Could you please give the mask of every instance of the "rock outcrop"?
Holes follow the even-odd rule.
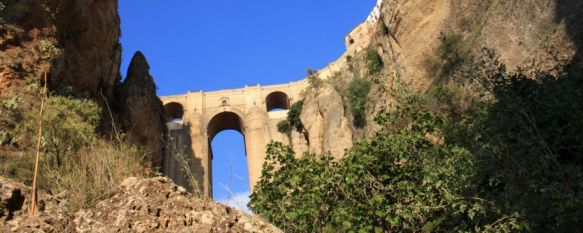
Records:
[[[79,96],[89,98],[100,97],[102,91],[106,97],[111,97],[119,76],[119,67],[121,59],[121,47],[119,42],[120,26],[116,0],[91,1],[73,0],[52,0],[42,1],[20,0],[8,0],[3,2],[6,7],[0,15],[6,22],[0,31],[0,48],[4,51],[0,65],[0,71],[3,75],[0,90],[4,93],[23,87],[27,83],[20,80],[30,81],[41,79],[41,74],[34,69],[41,59],[47,59],[47,53],[51,50],[62,50],[60,56],[53,56],[48,68],[50,82],[53,87],[70,87],[72,92]]]
[[[69,217],[66,212],[66,200],[63,196],[55,197],[43,194],[39,194],[38,211],[39,215],[35,217],[29,217],[30,200],[32,188],[12,181],[0,176],[0,232],[65,232],[69,221]]]
[[[161,167],[163,154],[163,140],[165,128],[162,110],[162,103],[158,98],[156,92],[156,86],[152,77],[149,72],[150,67],[145,57],[141,52],[137,52],[132,59],[128,71],[126,78],[122,85],[120,97],[121,107],[120,118],[122,130],[128,132],[127,138],[131,142],[141,146],[144,150],[146,160],[152,163],[153,167]]]
[[[74,223],[78,232],[117,232],[121,231],[142,232],[278,232],[281,231],[263,221],[246,215],[241,212],[209,200],[196,199],[183,188],[174,184],[167,178],[160,178],[145,179],[129,178],[123,182],[119,190],[113,193],[112,197],[98,203],[96,207],[90,210],[81,211],[75,214]]]
[[[5,10],[0,12],[0,18],[4,22],[0,28],[0,99],[18,97],[20,101],[19,107],[21,112],[29,111],[38,104],[38,89],[28,87],[44,83],[44,76],[47,76],[50,89],[53,93],[91,99],[103,108],[100,131],[105,134],[114,134],[115,129],[122,128],[132,142],[142,146],[147,154],[147,160],[157,167],[161,166],[164,128],[160,118],[162,112],[152,79],[148,72],[149,67],[143,56],[138,56],[134,64],[128,72],[128,79],[122,84],[119,70],[121,62],[120,27],[120,20],[117,10],[118,0],[87,1],[81,0],[49,0],[43,1],[21,0],[5,0]],[[0,117],[0,131],[10,131],[16,127],[14,123]]]
[[[331,85],[325,84],[311,94],[307,96],[304,102],[302,113],[300,117],[309,138],[309,152],[319,154],[329,153],[334,157],[339,159],[344,156],[344,151],[352,147],[353,141],[350,123],[345,116],[344,104],[341,96]],[[294,148],[298,148],[297,144]]]
[[[247,215],[239,211],[212,201],[197,198],[167,178],[159,177],[147,179],[135,178],[128,178],[105,199],[97,203],[94,208],[80,211],[71,215],[65,215],[66,198],[60,197],[53,197],[46,195],[41,195],[41,205],[38,216],[30,218],[27,212],[29,206],[30,188],[0,177],[0,232],[7,232],[255,232],[278,233],[282,231],[256,217]]]

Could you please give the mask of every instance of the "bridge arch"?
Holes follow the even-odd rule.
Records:
[[[243,119],[239,114],[234,111],[224,111],[214,115],[208,123],[207,126],[207,134],[210,142],[220,131],[231,129],[239,132],[244,135],[244,124]]]
[[[282,109],[286,110],[289,109],[290,102],[287,94],[283,92],[279,91],[274,91],[267,95],[265,99],[266,106],[267,112],[271,111],[275,109]]]
[[[184,113],[184,108],[182,104],[175,102],[171,102],[164,105],[165,117],[165,121],[169,122],[177,120],[182,120]]]
[[[225,179],[224,175],[225,166],[229,165],[224,163],[226,162],[224,157],[220,157],[214,158],[213,145],[213,141],[218,134],[226,130],[234,130],[240,133],[242,137],[243,148],[229,148],[235,151],[242,149],[245,157],[233,159],[236,161],[247,160],[247,150],[245,130],[245,126],[242,115],[236,111],[224,111],[214,114],[211,119],[207,124],[208,150],[207,159],[208,157],[207,190],[210,197],[214,197],[213,193],[216,185],[221,185],[219,183],[215,183],[214,179],[218,179],[218,182]],[[248,171],[248,160],[245,165],[244,174],[239,175],[249,177]],[[240,140],[238,135],[235,139],[230,138],[229,140]],[[238,142],[230,141],[232,143],[238,144]],[[216,172],[212,171],[217,168]],[[220,140],[224,140],[220,136]],[[217,151],[218,154],[221,151]],[[248,187],[250,187],[250,183]]]

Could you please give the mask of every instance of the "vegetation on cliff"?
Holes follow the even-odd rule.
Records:
[[[66,96],[52,95],[45,97],[39,95],[34,98],[46,98],[42,119],[42,129],[41,152],[38,183],[40,191],[54,195],[63,194],[67,197],[69,210],[74,211],[92,206],[106,194],[118,186],[121,181],[130,176],[145,176],[146,169],[142,164],[142,153],[137,147],[131,146],[124,142],[121,135],[114,139],[106,139],[97,133],[97,128],[101,120],[102,110],[93,101]],[[34,151],[39,123],[39,111],[37,107],[32,111],[23,111],[18,107],[20,98],[16,97],[11,99],[3,100],[0,110],[0,117],[19,122],[14,130],[2,131],[2,141],[3,153],[0,157],[4,162],[1,175],[31,185],[34,156]],[[33,93],[38,93],[38,84],[32,83],[29,87]]]
[[[371,88],[371,82],[366,79],[354,79],[350,84],[348,88],[348,94],[347,99],[349,103],[350,107],[350,112],[352,113],[353,121],[353,125],[358,128],[362,128],[366,123],[366,117],[365,113],[367,100],[367,97]]]
[[[395,87],[392,92],[397,104],[377,116],[376,121],[383,129],[373,137],[359,142],[338,162],[325,155],[309,155],[296,159],[291,149],[279,143],[269,144],[261,180],[255,188],[250,205],[254,212],[263,215],[286,232],[531,232],[581,232],[583,209],[583,121],[582,71],[569,66],[556,69],[552,72],[509,72],[491,51],[485,51],[484,55],[459,67],[445,80],[424,94],[412,92],[403,87]]]
[[[292,104],[287,114],[287,116],[286,120],[284,120],[278,123],[277,127],[279,132],[288,134],[292,131],[290,130],[295,130],[301,133],[305,131],[304,126],[300,118],[301,115],[304,102],[303,101],[299,101],[293,104]]]

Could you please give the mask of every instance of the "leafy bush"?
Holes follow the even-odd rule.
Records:
[[[299,101],[293,104],[292,104],[288,112],[287,121],[288,121],[290,126],[294,128],[296,131],[301,132],[305,129],[302,122],[300,118],[302,112],[303,106],[303,101]]]
[[[394,90],[397,102],[392,111],[384,111],[375,120],[384,129],[369,139],[356,143],[340,161],[332,161],[328,156],[295,158],[291,149],[276,142],[269,145],[260,183],[255,187],[250,206],[254,212],[264,216],[283,229],[290,232],[568,232],[582,232],[583,220],[583,115],[583,71],[567,67],[558,76],[542,72],[532,75],[508,72],[492,53],[488,53],[455,74],[451,79],[458,82],[439,87],[424,95],[402,90]]]
[[[439,75],[444,76],[449,76],[466,61],[468,60],[468,53],[469,49],[466,42],[461,34],[453,33],[448,34],[443,34],[439,37],[440,43],[436,51],[437,58],[430,58],[426,61],[426,65],[430,72],[433,72]]]
[[[279,132],[286,134],[292,133],[291,132],[292,128],[288,120],[282,120],[277,124],[277,128]]]
[[[307,155],[298,159],[294,158],[293,150],[279,142],[275,142],[268,145],[267,150],[267,161],[264,165],[261,179],[253,192],[250,205],[254,212],[267,217],[269,221],[279,226],[286,232],[317,232],[330,222],[330,204],[334,198],[326,190],[334,190],[332,181],[331,158],[327,156],[320,158],[313,155]]]
[[[384,65],[381,58],[375,48],[369,48],[367,51],[367,55],[368,69],[370,74],[375,74],[381,71]]]
[[[61,167],[63,158],[72,156],[72,153],[89,144],[94,141],[96,136],[95,129],[99,122],[101,114],[101,109],[94,103],[88,100],[70,98],[59,96],[51,96],[46,101],[46,110],[43,114],[43,143],[42,147],[46,150],[46,161],[53,163],[57,167]],[[35,114],[28,116],[32,123],[38,116]],[[36,124],[31,130],[37,129]]]
[[[361,79],[357,78],[352,81],[349,86],[347,99],[348,99],[350,106],[350,110],[352,114],[353,118],[353,125],[358,128],[364,127],[366,120],[365,110],[366,110],[367,97],[371,87],[371,82],[365,79]]]
[[[254,212],[262,215],[287,232],[312,232],[316,231],[339,232],[385,232],[420,231],[434,224],[431,219],[448,219],[447,209],[460,209],[454,205],[466,203],[466,206],[478,209],[480,205],[475,206],[449,192],[462,189],[470,178],[468,174],[471,170],[471,161],[467,151],[454,147],[434,147],[424,135],[434,131],[440,120],[427,113],[417,112],[407,108],[400,108],[398,113],[383,115],[381,122],[388,124],[399,116],[422,117],[414,127],[390,134],[380,134],[370,140],[358,143],[347,153],[345,158],[337,163],[328,155],[320,157],[309,155],[296,159],[291,149],[280,143],[273,143],[268,146],[266,161],[262,173],[262,179],[255,188],[250,204]],[[453,169],[445,164],[460,164]]]
[[[50,96],[46,99],[42,122],[43,129],[39,173],[39,189],[50,194],[59,194],[64,193],[67,197],[69,210],[73,212],[81,208],[88,208],[110,191],[117,187],[125,178],[132,176],[145,176],[147,171],[142,164],[142,152],[136,147],[128,145],[120,138],[114,141],[103,139],[95,132],[96,128],[100,121],[101,109],[92,101],[61,96]],[[5,175],[27,183],[32,179],[32,172],[35,152],[30,149],[35,147],[31,144],[36,141],[39,114],[38,109],[24,114],[19,126],[14,132],[17,142],[14,146],[19,152],[8,157],[10,161],[4,164]]]

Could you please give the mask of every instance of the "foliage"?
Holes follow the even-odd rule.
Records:
[[[327,156],[320,158],[313,155],[308,155],[295,160],[292,149],[279,142],[274,142],[268,145],[266,161],[262,171],[262,178],[254,191],[250,205],[254,212],[262,214],[286,232],[312,232],[322,229],[324,225],[330,222],[330,204],[333,200],[333,196],[326,190],[333,190],[331,158]]]
[[[366,56],[368,64],[368,69],[370,74],[375,74],[379,72],[380,72],[384,65],[381,58],[375,48],[370,48],[367,50],[367,54]]]
[[[282,120],[277,124],[277,128],[279,132],[286,134],[287,134],[291,133],[292,127],[289,122],[288,120]]]
[[[529,74],[522,72],[508,72],[505,67],[491,51],[485,51],[485,56],[463,71],[457,79],[469,81],[478,85],[489,95],[496,99],[488,105],[486,114],[480,114],[470,127],[462,127],[463,122],[452,123],[453,129],[450,137],[466,148],[470,148],[475,156],[482,162],[479,182],[485,184],[483,188],[487,198],[493,201],[507,212],[520,213],[521,217],[519,224],[534,232],[574,232],[581,231],[583,211],[583,126],[583,92],[583,76],[581,71],[568,66],[558,70],[558,75],[540,71]]]
[[[43,115],[43,137],[42,146],[46,151],[46,161],[53,163],[57,167],[61,167],[63,158],[72,156],[72,153],[89,144],[96,138],[95,129],[100,120],[101,110],[96,104],[88,100],[70,98],[59,96],[51,96],[46,101],[46,110]],[[35,122],[37,115],[33,114],[28,116],[30,122]],[[33,131],[37,126],[30,125]]]
[[[293,104],[292,104],[288,112],[287,121],[288,121],[290,126],[294,128],[296,131],[301,132],[305,129],[302,122],[300,118],[302,112],[303,106],[303,101],[299,101]]]
[[[439,37],[440,43],[436,51],[437,59],[433,59],[429,58],[426,62],[427,64],[427,68],[432,72],[439,74],[443,76],[449,76],[466,61],[468,60],[468,53],[469,49],[462,35],[457,33],[451,33],[449,34],[443,34]]]
[[[368,94],[371,88],[371,83],[366,79],[361,79],[357,78],[352,81],[349,86],[347,98],[350,105],[350,110],[352,114],[353,118],[353,125],[358,128],[363,128],[366,122],[366,117],[365,113]]]
[[[508,72],[492,53],[486,52],[484,56],[452,73],[452,82],[437,87],[425,94],[417,94],[397,86],[393,91],[397,99],[396,105],[376,116],[376,121],[384,129],[371,138],[357,143],[338,162],[325,155],[320,157],[312,155],[295,158],[290,148],[276,142],[269,145],[260,183],[255,188],[250,205],[255,213],[262,215],[286,231],[293,232],[567,232],[583,231],[583,142],[583,78],[582,71],[567,67],[554,76],[547,72],[528,74],[521,72]]]
[[[318,90],[324,83],[324,81],[320,78],[318,73],[316,70],[308,69],[307,72],[308,76],[308,80],[310,87],[311,90]]]
[[[43,129],[39,178],[39,187],[41,191],[50,193],[54,195],[64,193],[67,197],[69,210],[73,212],[81,208],[87,208],[94,204],[119,185],[126,178],[130,176],[144,176],[147,172],[142,164],[143,158],[142,152],[136,147],[126,144],[122,138],[112,141],[101,138],[96,132],[96,128],[100,122],[101,110],[93,101],[62,96],[49,96],[46,101],[45,110],[43,116]],[[25,148],[33,148],[32,144],[35,140],[38,124],[38,109],[23,113],[17,128],[12,131],[16,141],[12,146],[15,152],[7,157],[1,156],[8,161],[4,165],[4,175],[26,183],[30,183],[34,159],[34,151]],[[13,108],[17,112],[24,110]],[[13,101],[7,101],[11,106]]]
[[[0,122],[5,121],[16,118],[17,112],[17,108],[21,100],[19,96],[13,96],[15,97],[0,100]],[[0,130],[0,146],[7,144],[11,145],[16,143],[16,139],[12,133],[7,130]]]

